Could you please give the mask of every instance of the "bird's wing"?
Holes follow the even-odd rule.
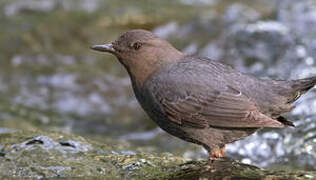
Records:
[[[175,101],[171,101],[166,98],[160,99],[161,104],[162,108],[168,119],[176,123],[183,125],[187,125],[200,128],[203,128],[211,126],[216,127],[231,127],[238,128],[261,127],[283,127],[282,123],[279,122],[259,112],[255,105],[248,97],[244,95],[240,92],[236,93],[232,91],[225,91],[223,92],[216,91],[212,92],[208,92],[208,97],[201,94],[193,94],[180,98]]]
[[[193,62],[192,64],[186,63],[179,64],[180,68],[174,66],[165,71],[168,71],[155,76],[155,80],[152,81],[151,91],[155,101],[159,103],[162,110],[169,120],[181,125],[186,125],[194,127],[203,128],[211,126],[216,127],[231,127],[238,128],[261,127],[283,127],[283,124],[260,112],[254,100],[250,98],[238,88],[238,85],[234,85],[233,75],[229,76],[231,80],[223,78],[228,73],[236,73],[232,70],[226,72],[217,66],[212,66],[206,63],[196,67],[197,65]]]

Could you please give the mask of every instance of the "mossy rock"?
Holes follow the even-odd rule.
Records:
[[[52,178],[63,177],[67,178],[74,177],[78,177],[108,179],[200,179],[237,179],[311,179],[316,178],[316,172],[302,172],[304,171],[293,172],[269,171],[245,164],[226,158],[220,159],[211,165],[202,160],[196,161],[181,158],[168,153],[158,154],[153,154],[129,151],[131,153],[123,153],[129,147],[122,145],[109,145],[94,141],[78,136],[61,132],[21,131],[9,131],[4,133],[0,134],[0,176],[8,178],[14,177],[33,178]]]

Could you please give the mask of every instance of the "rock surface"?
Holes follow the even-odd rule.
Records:
[[[85,139],[79,136],[58,132],[26,131],[15,131],[13,132],[1,132],[0,137],[0,176],[6,178],[17,177],[41,179],[44,178],[55,178],[60,177],[67,178],[82,177],[116,179],[199,179],[228,179],[232,178],[241,179],[309,179],[316,178],[316,173],[300,171],[293,172],[269,171],[245,164],[226,158],[218,160],[211,166],[206,164],[205,160],[198,160],[194,161],[169,154],[155,154],[143,152],[126,152],[127,147],[119,146],[111,146],[90,140]]]

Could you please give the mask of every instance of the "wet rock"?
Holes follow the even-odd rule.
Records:
[[[310,42],[310,40],[315,39],[316,39],[316,2],[313,0],[296,1],[294,0],[287,0],[280,2],[279,5],[277,12],[277,20],[279,21],[290,28],[293,33],[294,33],[303,38],[304,38],[305,41]]]
[[[127,150],[127,147],[113,147],[110,145],[100,143],[69,134],[53,132],[29,131],[19,131],[0,134],[0,177],[34,178],[38,179],[63,177],[64,178],[88,178],[125,179],[186,179],[209,178],[213,179],[234,178],[253,178],[258,179],[262,178],[285,179],[291,178],[302,179],[307,177],[314,178],[316,174],[311,172],[288,172],[269,171],[235,161],[228,158],[221,159],[210,165],[203,161],[194,161],[177,157],[167,153],[161,154],[150,154],[143,152],[135,152]]]
[[[300,40],[304,47],[304,49],[298,49],[302,54],[306,55],[305,59],[309,65],[309,66],[314,64],[316,52],[316,13],[316,2],[312,0],[299,1],[287,0],[279,4],[276,12],[277,16],[277,20],[281,23],[287,26],[291,31],[295,35],[300,38]]]
[[[17,144],[13,144],[11,147],[16,154],[18,151],[33,150],[38,147],[46,151],[57,151],[63,154],[67,154],[70,153],[72,154],[82,152],[87,152],[90,148],[91,150],[91,145],[87,144],[85,144],[79,141],[75,141],[71,140],[65,141],[60,140],[59,142],[55,141],[49,137],[45,136],[37,136],[39,137],[34,137],[24,142]],[[61,139],[64,137],[60,136],[59,138]]]
[[[1,143],[5,146],[0,150],[6,154],[2,157],[0,157],[0,172],[1,176],[32,178],[39,178],[37,179],[53,177],[71,177],[94,176],[100,173],[99,169],[103,166],[92,158],[94,157],[89,157],[94,150],[91,144],[83,138],[63,133],[46,133],[37,131],[35,132],[19,131],[15,133],[0,134]],[[96,165],[93,168],[92,165]]]
[[[226,36],[231,33],[232,29],[245,28],[246,24],[253,23],[261,18],[262,14],[258,11],[244,4],[240,3],[233,3],[225,7],[223,14],[214,14],[212,20],[208,21],[208,26],[217,26],[216,30],[212,30],[211,32],[204,32],[205,34],[201,36],[208,38],[210,42],[205,45],[199,50],[199,54],[210,58],[214,60],[220,60],[224,59],[224,53],[226,53],[223,48],[226,41],[227,41]],[[211,38],[210,33],[215,34],[215,38]],[[192,28],[192,32],[196,28]]]
[[[291,63],[283,63],[285,62],[291,61],[292,66],[296,64],[298,59],[295,50],[294,52],[296,46],[295,39],[290,33],[288,28],[280,23],[273,21],[260,21],[253,24],[249,24],[245,26],[235,26],[231,33],[225,40],[224,50],[229,54],[225,58],[227,63],[235,63],[234,65],[239,68],[245,71],[245,68],[249,68],[252,73],[257,73],[259,76],[266,72],[266,68],[275,65],[279,62],[286,64],[290,64]],[[271,68],[267,75],[278,75],[278,77],[282,77],[280,71],[274,72],[270,72],[273,70]],[[236,64],[241,62],[243,64]],[[255,68],[260,67],[262,68]]]
[[[261,17],[261,14],[257,11],[243,4],[239,3],[234,3],[226,8],[223,17],[223,22],[227,24],[233,24],[231,23],[238,24],[249,23],[253,22],[257,20]]]

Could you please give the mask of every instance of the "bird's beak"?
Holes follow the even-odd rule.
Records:
[[[94,45],[90,46],[90,48],[97,51],[104,52],[115,53],[115,49],[113,48],[113,44],[111,43],[107,44],[99,45]]]

